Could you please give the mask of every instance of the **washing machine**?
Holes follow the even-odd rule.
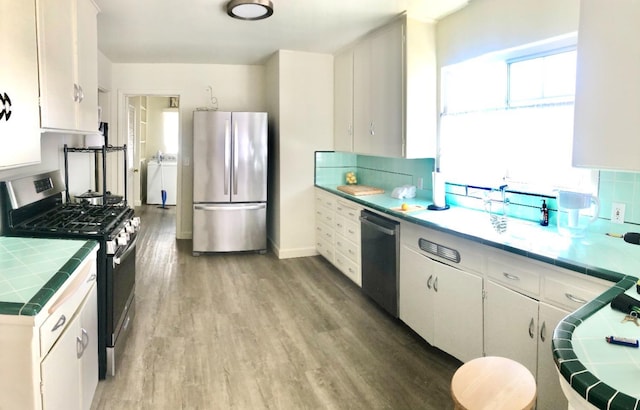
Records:
[[[176,205],[177,193],[177,161],[172,161],[164,160],[159,162],[153,158],[147,165],[147,204],[155,204],[162,205],[162,200],[161,191],[165,190],[167,193],[166,205]]]

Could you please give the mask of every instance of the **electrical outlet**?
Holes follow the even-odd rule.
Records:
[[[624,223],[625,205],[626,204],[620,203],[612,203],[612,207],[611,220],[612,223],[622,224]]]
[[[422,177],[418,177],[417,184],[417,188],[419,189],[423,189],[423,179]]]

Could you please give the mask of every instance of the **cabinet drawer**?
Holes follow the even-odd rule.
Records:
[[[319,221],[323,222],[329,225],[329,226],[333,226],[334,222],[334,211],[325,207],[319,206],[320,207],[316,207],[316,220]]]
[[[334,261],[334,248],[331,242],[326,240],[323,236],[316,235],[316,250],[324,257],[329,261],[333,263]]]
[[[335,206],[336,213],[352,221],[359,221],[360,212],[362,208],[356,205],[343,200],[338,199],[336,202],[336,208]]]
[[[589,301],[595,298],[614,284],[612,283],[600,280],[589,280],[576,277],[571,274],[551,274],[551,272],[543,278],[543,299],[548,303],[571,310],[576,310]]]
[[[360,250],[360,246],[348,240],[342,235],[335,235],[335,247],[336,251],[340,252],[346,256],[350,259],[355,263],[360,264],[360,257],[361,259]]]
[[[48,307],[48,317],[39,328],[40,343],[40,356],[44,357],[71,321],[80,304],[93,285],[96,281],[96,262],[94,257],[86,260],[76,271],[68,281],[70,281],[68,285],[54,296],[54,302]]]
[[[488,276],[498,282],[509,288],[539,299],[540,289],[540,276],[539,271],[545,268],[535,264],[523,257],[519,257],[500,252],[496,252],[488,257]]]
[[[317,238],[321,238],[331,244],[333,244],[334,232],[333,228],[328,225],[325,224],[320,222],[316,224],[316,236]]]
[[[347,220],[342,216],[338,214],[337,213],[334,217],[334,227],[336,234],[344,235],[345,233],[346,226]]]
[[[360,265],[356,263],[341,252],[336,249],[335,256],[335,265],[348,277],[359,286],[361,286],[361,272]]]
[[[360,229],[360,221],[356,222],[346,221],[345,224],[345,228],[343,233],[346,238],[354,243],[359,244],[361,240]]]
[[[329,193],[316,189],[316,207],[323,207],[329,210],[335,210],[336,204],[336,200],[335,196]]]

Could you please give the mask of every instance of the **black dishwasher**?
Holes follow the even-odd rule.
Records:
[[[363,210],[360,217],[361,225],[361,253],[362,275],[362,291],[379,304],[384,309],[394,317],[398,318],[398,287],[399,223],[369,211]]]

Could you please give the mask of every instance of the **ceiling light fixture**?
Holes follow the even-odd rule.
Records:
[[[273,14],[273,3],[269,0],[231,0],[227,5],[227,14],[232,17],[243,20],[258,20],[267,18]]]

